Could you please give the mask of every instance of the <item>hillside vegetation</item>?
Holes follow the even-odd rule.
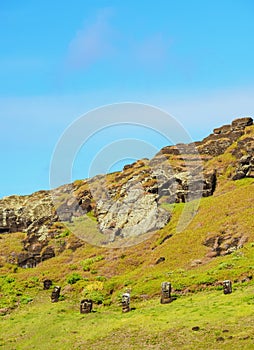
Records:
[[[22,252],[23,246],[22,242],[27,240],[27,233],[22,232],[4,233],[0,234],[0,323],[0,346],[4,349],[116,349],[124,347],[130,349],[252,349],[254,341],[254,219],[254,177],[246,177],[235,181],[231,180],[239,166],[237,155],[240,142],[254,137],[254,129],[251,125],[244,134],[221,154],[206,161],[205,169],[217,169],[216,188],[213,195],[201,198],[200,202],[196,207],[196,214],[186,228],[180,232],[177,228],[180,218],[187,203],[170,203],[162,200],[159,206],[170,213],[171,220],[162,228],[147,235],[147,239],[137,245],[121,248],[97,247],[80,241],[71,231],[71,226],[57,221],[50,226],[53,233],[49,239],[49,244],[55,252],[55,256],[41,262],[32,268],[23,268],[17,264],[15,257]],[[88,231],[90,235],[99,234],[95,213],[91,211],[80,219],[80,231]],[[163,281],[171,282],[174,301],[166,305],[160,304],[160,286]],[[131,311],[125,314],[121,313],[121,294],[127,290],[131,290]],[[79,313],[80,300],[87,297],[94,300],[93,313],[84,315]],[[62,286],[59,303],[51,303],[50,296],[54,285]],[[221,281],[229,278],[233,283],[233,294],[224,295]],[[43,290],[44,279],[50,279],[54,282],[50,290]],[[77,192],[85,183],[81,181],[77,186]],[[114,179],[117,174],[108,175]]]

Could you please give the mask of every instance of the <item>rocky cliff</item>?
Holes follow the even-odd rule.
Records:
[[[227,125],[214,129],[213,133],[200,142],[189,144],[181,144],[165,147],[150,160],[143,159],[124,167],[123,171],[110,174],[97,176],[91,179],[76,181],[72,184],[62,186],[51,191],[41,191],[28,196],[10,196],[0,200],[0,234],[10,234],[14,232],[25,232],[26,236],[23,242],[23,252],[16,257],[17,263],[21,266],[33,266],[39,262],[54,256],[57,250],[50,244],[50,239],[56,235],[63,229],[63,225],[58,223],[73,223],[78,218],[82,219],[88,214],[92,215],[97,222],[98,229],[102,237],[100,243],[106,245],[117,240],[130,239],[149,232],[153,232],[165,226],[170,219],[170,213],[162,208],[160,204],[167,203],[191,202],[196,199],[213,195],[219,176],[227,176],[231,181],[246,177],[254,177],[254,130],[252,117],[235,119],[231,125]],[[227,154],[227,163],[223,162],[219,156]],[[81,241],[76,241],[72,248],[78,245],[85,244]]]

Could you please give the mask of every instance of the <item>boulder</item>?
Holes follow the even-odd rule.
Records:
[[[245,243],[247,242],[247,238],[241,234],[237,234],[233,235],[231,233],[225,234],[227,233],[221,234],[213,234],[209,233],[203,244],[212,249],[205,255],[209,258],[217,256],[222,256],[227,255],[232,253],[238,249],[242,248]]]
[[[242,156],[238,162],[238,166],[236,169],[236,171],[232,178],[234,180],[238,180],[247,177],[254,177],[254,160],[253,153],[249,154]]]
[[[224,134],[230,132],[232,129],[231,125],[224,125],[224,126],[217,128],[216,127],[213,131],[213,133],[217,135],[218,134]]]
[[[232,129],[235,130],[242,129],[248,126],[254,125],[253,124],[253,119],[250,117],[242,117],[244,118],[240,118],[233,120],[233,121],[231,125],[232,125]]]

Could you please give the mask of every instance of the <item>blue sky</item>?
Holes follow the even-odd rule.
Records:
[[[13,194],[27,194],[37,190],[49,188],[49,173],[51,158],[58,140],[71,123],[92,109],[108,104],[130,101],[153,105],[163,109],[175,117],[195,141],[210,133],[214,127],[231,122],[235,117],[254,114],[254,2],[250,0],[185,0],[129,1],[83,0],[63,1],[0,0],[0,107],[1,129],[0,148],[1,152],[0,197]],[[90,159],[94,158],[99,151],[122,137],[137,137],[138,131],[130,128],[129,133],[101,137],[94,148],[92,142],[87,152],[81,150],[74,163],[73,179],[87,176]],[[145,134],[139,137],[152,144],[156,150],[165,145],[166,139],[155,136],[151,142],[151,134]],[[150,158],[152,152],[143,155]],[[129,157],[123,151],[123,158]],[[131,154],[129,158],[136,158]]]

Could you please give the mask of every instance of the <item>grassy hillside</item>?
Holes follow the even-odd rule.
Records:
[[[140,349],[144,348],[165,349],[169,347],[177,349],[219,349],[239,348],[250,349],[253,343],[253,330],[254,284],[252,279],[254,268],[254,226],[253,217],[254,179],[246,179],[235,181],[224,181],[222,176],[214,196],[202,199],[197,214],[185,231],[178,233],[175,229],[185,204],[181,203],[174,206],[164,204],[165,208],[173,212],[172,220],[165,227],[137,246],[123,249],[109,249],[94,247],[86,244],[74,250],[70,248],[60,253],[62,245],[73,247],[76,237],[63,227],[60,235],[52,239],[52,244],[59,248],[59,254],[54,258],[44,261],[32,269],[22,269],[11,263],[11,252],[21,250],[20,240],[25,234],[0,235],[0,252],[2,256],[8,251],[10,262],[1,261],[0,296],[1,310],[0,345],[5,349],[52,349],[56,348],[95,349],[99,348],[116,349],[123,344],[129,349]],[[207,238],[231,236],[238,238],[239,234],[247,240],[243,247],[223,256],[211,257],[211,247],[203,245]],[[42,283],[47,277],[63,287],[61,301],[51,305],[50,298],[51,291],[44,291]],[[171,281],[173,288],[173,294],[177,299],[169,305],[159,305],[160,284],[164,281]],[[131,289],[132,308],[137,308],[128,314],[122,314],[119,304],[120,296],[127,288]],[[79,314],[79,302],[84,297],[90,297],[98,304],[94,307],[96,312],[86,315]],[[234,289],[232,295],[223,295],[220,282],[224,279],[232,279]],[[96,222],[87,220],[90,233],[96,228]],[[199,332],[191,329],[196,326],[200,326]],[[165,260],[160,263],[156,263],[162,256]]]
[[[132,349],[253,349],[254,337],[253,333],[254,321],[254,224],[253,216],[254,208],[254,179],[248,178],[235,181],[230,180],[237,169],[239,155],[245,154],[241,144],[254,136],[254,126],[246,128],[245,133],[238,141],[233,143],[224,153],[205,162],[205,169],[209,171],[217,169],[217,186],[213,196],[201,199],[195,216],[185,230],[179,230],[179,224],[186,213],[191,213],[197,208],[191,204],[179,203],[174,205],[161,202],[161,206],[172,214],[170,222],[162,229],[156,232],[147,234],[147,239],[141,243],[128,248],[100,248],[81,242],[79,237],[95,242],[103,240],[103,235],[98,231],[97,223],[92,211],[85,217],[75,218],[75,228],[79,238],[71,233],[71,223],[66,228],[63,223],[55,222],[51,228],[53,233],[49,243],[54,249],[56,256],[40,263],[34,268],[23,269],[16,265],[15,255],[22,252],[23,242],[27,237],[25,233],[0,234],[0,347],[4,349],[106,349],[124,348]],[[117,196],[120,186],[135,174],[142,174],[147,166],[137,161],[136,168],[127,167],[124,174],[114,173],[107,176],[111,188]],[[160,286],[163,281],[171,282],[175,299],[170,305],[160,305]],[[47,291],[43,290],[43,281],[48,278],[62,287],[59,303],[51,303],[50,298],[52,288]],[[94,312],[84,316],[79,313],[79,303],[85,296],[94,300]],[[131,289],[131,312],[122,315],[120,302],[122,293]],[[225,278],[233,281],[233,294],[223,295],[222,282]],[[75,185],[78,192],[83,193],[87,184],[79,180]],[[182,161],[179,157],[171,156],[175,166]]]
[[[127,349],[227,349],[253,349],[253,329],[254,325],[253,312],[254,303],[253,292],[254,287],[237,287],[231,295],[223,295],[221,291],[208,291],[182,297],[167,305],[160,305],[158,299],[132,303],[133,310],[127,314],[122,314],[119,306],[105,307],[96,307],[93,313],[86,315],[79,314],[76,304],[71,298],[52,305],[45,291],[40,291],[36,296],[33,303],[22,307],[11,315],[5,318],[5,322],[1,323],[1,344],[4,349],[79,349],[117,349],[123,347]],[[194,327],[199,327],[197,331],[191,329]]]

